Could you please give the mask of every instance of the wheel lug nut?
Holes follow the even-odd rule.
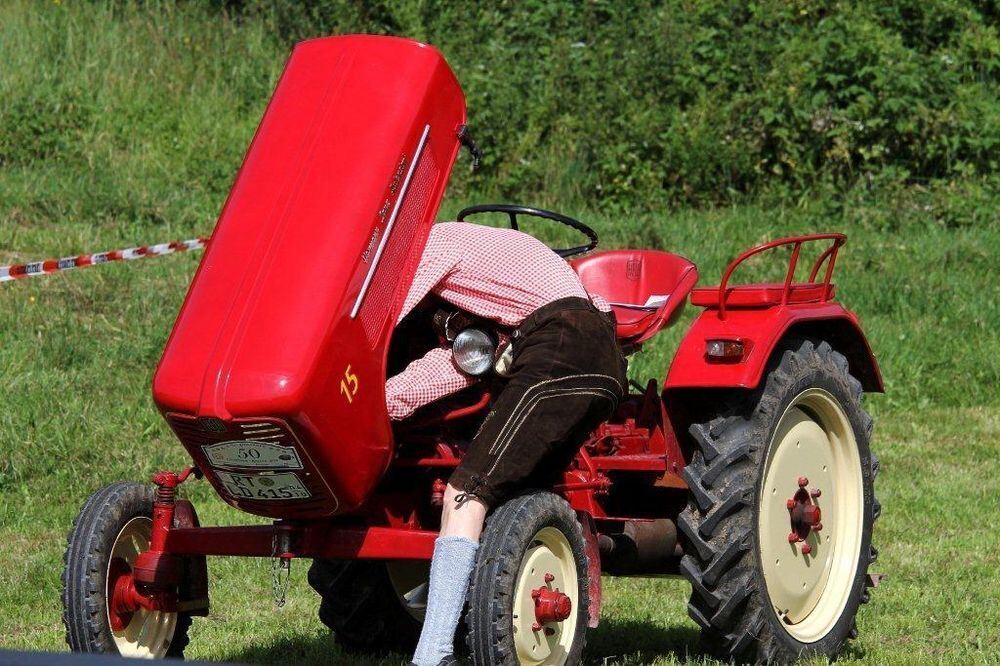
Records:
[[[810,492],[811,497],[816,498],[820,497],[822,493],[821,494],[821,490],[817,488],[813,488]]]
[[[553,574],[551,573],[545,573],[544,577],[544,581],[547,583],[551,583],[555,578]]]
[[[796,503],[794,499],[790,499],[786,500],[786,505],[787,509],[791,510],[794,509]]]
[[[801,546],[801,551],[803,555],[807,555],[811,553],[812,551],[812,547],[807,543],[803,543],[802,548]]]
[[[799,541],[799,537],[797,533],[795,532],[790,532],[787,538],[789,543],[795,543]]]
[[[803,476],[798,478],[798,486],[801,487],[805,487],[809,482],[807,477]]]

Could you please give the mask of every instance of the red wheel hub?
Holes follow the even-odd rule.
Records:
[[[115,557],[110,564],[107,582],[107,601],[110,625],[113,631],[119,632],[125,629],[131,621],[134,613],[138,608],[138,604],[134,603],[135,589],[130,566],[123,560]]]
[[[532,626],[535,631],[540,630],[544,624],[563,621],[570,617],[572,610],[572,603],[571,598],[557,589],[553,590],[543,586],[532,591],[531,595],[534,601],[536,623]]]
[[[810,533],[822,530],[821,513],[821,508],[812,501],[822,495],[821,491],[817,488],[805,490],[809,482],[807,477],[799,477],[797,481],[798,489],[791,499],[787,500],[786,504],[789,511],[792,531],[788,534],[788,541],[793,544],[802,542],[801,552],[806,555],[812,552],[812,547],[806,540]]]
[[[135,612],[141,608],[149,610],[161,610],[164,606],[162,598],[155,595],[148,597],[139,592],[136,587],[133,570],[126,561],[120,558],[114,558],[110,564],[107,585],[107,599],[109,619],[110,624],[113,631],[122,631],[129,625]]]

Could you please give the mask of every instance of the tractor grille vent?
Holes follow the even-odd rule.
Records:
[[[276,443],[280,443],[289,438],[290,433],[285,428],[270,422],[257,422],[253,423],[240,423],[239,428],[245,439],[259,441],[273,441]]]
[[[403,298],[409,285],[403,285],[397,277],[410,260],[419,258],[413,256],[411,241],[416,228],[426,212],[426,207],[437,182],[440,172],[429,146],[421,154],[395,223],[359,314],[366,336],[370,342],[378,340],[379,334],[385,322],[395,298]]]
[[[188,415],[172,413],[166,416],[168,423],[197,465],[221,496],[239,509],[258,515],[276,518],[312,518],[330,515],[336,511],[337,500],[315,466],[306,449],[285,421],[273,418],[237,419],[228,422],[215,418],[198,418]],[[294,473],[311,495],[306,499],[275,500],[265,501],[235,497],[228,492],[218,476],[219,471],[225,474],[266,475],[274,473]],[[213,465],[204,447],[233,441],[263,442],[294,449],[273,468],[231,460]]]

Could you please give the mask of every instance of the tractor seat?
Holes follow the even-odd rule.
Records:
[[[610,250],[597,252],[570,262],[588,292],[603,297],[611,306],[617,321],[617,336],[624,346],[635,346],[650,338],[676,318],[698,278],[698,273],[693,263],[678,255],[655,250]]]
[[[781,304],[785,288],[784,283],[759,283],[726,287],[725,306],[739,308],[766,308]],[[820,302],[834,297],[835,287],[831,283],[828,293],[826,285],[819,283],[794,283],[789,285],[787,303],[791,304]],[[719,287],[702,287],[691,291],[691,303],[696,306],[711,308],[719,308]]]

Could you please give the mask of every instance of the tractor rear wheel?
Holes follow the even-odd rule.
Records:
[[[63,622],[66,628],[66,640],[71,650],[77,652],[117,654],[127,657],[154,658],[181,658],[188,641],[187,632],[192,619],[188,613],[153,611],[140,608],[130,612],[116,610],[113,600],[116,591],[130,579],[132,567],[138,554],[149,548],[154,490],[150,486],[128,482],[118,482],[102,488],[89,497],[76,519],[69,534],[62,579]]]
[[[467,623],[468,627],[467,643],[473,663],[478,666],[511,665],[558,665],[579,663],[584,648],[589,609],[587,560],[582,529],[574,512],[564,500],[549,492],[537,492],[512,499],[495,510],[487,520],[478,550],[477,563],[468,595]]]
[[[688,613],[702,628],[702,647],[716,656],[767,662],[789,662],[804,656],[836,657],[847,640],[856,636],[855,617],[860,605],[868,600],[866,571],[877,555],[871,541],[873,523],[881,511],[872,488],[879,462],[869,449],[872,420],[862,407],[862,385],[850,374],[847,359],[825,343],[799,340],[790,345],[770,371],[763,388],[739,397],[730,413],[689,429],[699,448],[683,473],[691,490],[688,504],[678,520],[685,551],[680,570],[693,586]]]
[[[308,582],[321,596],[319,618],[333,633],[334,640],[346,650],[354,652],[399,652],[409,655],[415,649],[423,620],[423,612],[426,601],[426,583],[429,577],[429,564],[425,562],[389,562],[362,560],[343,561],[318,559],[313,561],[308,573]]]

